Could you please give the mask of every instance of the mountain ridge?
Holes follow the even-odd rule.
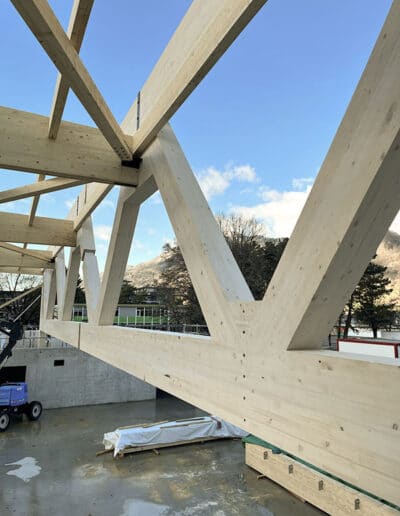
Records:
[[[391,287],[394,290],[388,298],[400,306],[400,236],[399,234],[389,230],[377,250],[376,262],[387,267],[387,275],[392,282]],[[135,265],[128,265],[126,270],[124,279],[132,283],[135,287],[140,288],[157,284],[165,267],[165,261],[162,254],[161,254],[145,262]]]

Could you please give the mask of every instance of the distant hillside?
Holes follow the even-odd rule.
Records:
[[[400,305],[400,235],[389,230],[377,251],[377,262],[387,267],[387,276],[391,279],[393,291],[391,298],[395,302]],[[138,288],[155,284],[159,279],[164,266],[164,262],[161,255],[146,262],[133,266],[128,265],[125,276],[126,279]]]
[[[134,266],[128,264],[125,275],[125,279],[134,285],[135,287],[140,288],[145,286],[154,285],[158,280],[164,267],[164,262],[161,255],[150,260]]]

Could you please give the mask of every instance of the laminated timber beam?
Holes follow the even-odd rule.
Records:
[[[37,181],[37,182],[12,189],[0,191],[0,203],[10,202],[38,195],[45,194],[72,187],[82,185],[84,181],[77,179],[54,178],[52,179]]]
[[[6,249],[0,248],[0,267],[14,267],[37,268],[47,268],[52,269],[55,265],[47,260],[43,260],[29,256],[20,255],[12,251]]]
[[[118,302],[127,264],[140,207],[142,203],[158,190],[152,171],[152,167],[147,159],[146,154],[152,152],[150,147],[143,159],[139,176],[139,184],[136,189],[127,187],[121,188],[114,220],[100,291],[95,318],[96,324],[102,325],[113,324],[115,312]]]
[[[42,294],[41,301],[40,322],[47,319],[52,319],[54,314],[54,309],[56,298],[56,280],[55,276],[56,274],[55,270],[44,270],[43,275]]]
[[[69,122],[62,122],[56,141],[47,138],[48,124],[48,118],[43,116],[17,110],[10,108],[0,107],[0,168],[78,179],[84,181],[93,181],[131,186],[136,186],[138,170],[125,166],[121,166],[121,162],[105,141],[100,131],[95,128]]]
[[[93,0],[74,0],[67,33],[75,49],[79,52],[89,18],[91,10],[93,4]],[[58,133],[69,89],[68,82],[60,73],[57,78],[50,117],[49,118],[49,138],[55,139]],[[33,196],[30,214],[29,225],[33,224],[40,198],[40,193]],[[40,173],[37,178],[38,182],[46,180],[46,176]]]
[[[68,268],[66,277],[66,281],[64,297],[62,304],[62,310],[59,314],[59,319],[66,321],[70,321],[72,317],[73,305],[74,305],[75,295],[79,277],[79,271],[81,260],[81,252],[79,247],[71,249],[70,254]]]
[[[71,246],[75,248],[76,242],[76,234],[73,228],[73,224],[71,221],[41,217],[36,217],[33,225],[29,227],[27,215],[14,214],[6,212],[0,212],[0,240],[6,242],[27,243],[49,245]]]
[[[109,245],[106,262],[95,311],[95,322],[100,325],[109,324],[113,324],[116,309],[120,295],[121,287],[124,277],[140,207],[140,203],[130,202],[131,196],[128,188],[124,187],[129,191],[122,190],[120,192]]]
[[[267,1],[265,0],[194,0],[143,87],[128,113],[122,125],[128,134],[134,133],[133,152],[140,157],[163,127],[250,21]]]
[[[93,80],[81,60],[76,50],[63,29],[46,0],[31,0],[27,2],[23,0],[11,0],[13,4],[57,68],[69,83],[69,85],[88,112],[112,148],[121,160],[132,160],[132,154],[129,139],[122,131]]]
[[[33,250],[24,248],[5,242],[0,242],[0,248],[6,249],[25,256],[29,256],[43,261],[48,262],[52,261],[52,253],[49,251],[37,250]]]
[[[100,290],[100,276],[97,258],[95,254],[95,245],[93,227],[91,217],[89,217],[84,222],[78,236],[78,242],[81,248],[82,258],[82,266],[83,280],[85,288],[85,294],[87,309],[89,323],[93,323],[96,318],[96,311],[98,303]]]
[[[211,335],[219,336],[226,346],[230,346],[232,341],[231,331],[234,325],[229,304],[237,301],[247,302],[255,300],[212,213],[197,181],[171,127],[166,125],[146,153],[147,166],[152,170],[188,270]]]
[[[41,322],[41,330],[211,413],[216,414],[267,441],[357,486],[399,505],[400,501],[400,443],[396,426],[399,416],[398,388],[400,384],[398,362],[394,359],[341,357],[335,352],[295,351],[260,355],[251,351],[252,340],[251,327],[244,334],[240,331],[228,352],[225,342],[219,339],[111,326],[102,326],[47,320]]]
[[[40,193],[33,196],[30,210],[29,215],[29,219],[28,224],[31,225],[33,224],[37,211],[39,203],[40,197]],[[37,177],[36,182],[39,183],[45,180],[46,178],[47,177],[43,174],[38,174]],[[28,244],[25,244],[25,248],[26,246]]]
[[[74,2],[67,31],[67,35],[74,49],[79,53],[89,19],[94,0],[74,0]],[[52,139],[56,139],[60,125],[68,94],[70,85],[68,79],[60,73],[57,77],[49,122],[49,131],[48,136]]]
[[[63,311],[63,304],[65,296],[66,274],[65,262],[64,247],[55,259],[56,288],[57,297],[58,313],[60,317]]]
[[[0,273],[9,274],[33,275],[43,275],[45,269],[41,268],[37,268],[33,269],[31,268],[9,267],[0,267]]]

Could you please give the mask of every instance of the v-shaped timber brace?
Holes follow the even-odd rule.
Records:
[[[60,71],[50,119],[6,108],[0,108],[0,167],[40,173],[38,184],[3,192],[3,201],[72,186],[71,180],[86,184],[67,217],[55,232],[56,220],[31,217],[0,213],[0,239],[7,243],[0,252],[0,270],[43,273],[41,330],[237,425],[296,456],[390,502],[400,505],[400,367],[396,359],[356,356],[319,349],[400,207],[400,0],[395,0],[367,65],[263,301],[255,302],[223,237],[174,134],[168,120],[266,1],[262,0],[194,0],[121,126],[117,123],[78,55],[92,2],[75,0],[69,31],[65,34],[45,0],[11,0]],[[112,325],[141,203],[159,190],[181,249],[211,334],[206,337],[116,327]],[[99,277],[90,215],[115,184],[121,186],[103,278]],[[98,129],[60,121],[69,86],[96,122]],[[71,312],[81,262],[83,266],[89,323],[71,322]],[[40,256],[19,252],[11,242],[50,244],[48,251]],[[139,171],[121,164],[134,155],[142,159]],[[71,246],[69,265],[65,267],[63,246]],[[62,179],[44,179],[46,174]],[[53,314],[57,299],[57,319]]]

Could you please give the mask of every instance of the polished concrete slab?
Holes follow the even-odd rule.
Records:
[[[228,515],[287,515],[304,516],[321,514],[318,510],[302,502],[275,484],[266,479],[257,480],[257,473],[244,465],[244,451],[240,441],[219,441],[160,450],[159,457],[151,452],[129,455],[117,460],[109,454],[96,457],[96,451],[102,449],[103,434],[120,426],[171,419],[193,417],[203,414],[193,407],[173,398],[164,398],[159,400],[47,410],[39,422],[14,421],[6,433],[0,434],[0,516],[89,516]]]

